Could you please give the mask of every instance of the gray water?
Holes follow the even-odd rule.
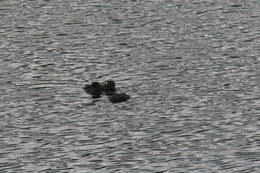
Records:
[[[152,173],[195,172],[199,173],[232,172],[245,173],[260,172],[260,145],[259,114],[260,96],[259,87],[260,27],[260,2],[256,0],[223,0],[219,1],[209,0],[178,0],[166,1],[152,0],[148,1],[134,0],[111,1],[91,0],[59,0],[55,1],[45,0],[32,1],[26,0],[1,0],[0,6],[0,172],[7,173],[55,173],[59,172],[80,173]],[[119,91],[129,94],[132,98],[125,102],[117,104],[110,103],[106,96],[94,99],[82,90],[83,85],[94,81],[104,81],[109,79],[115,80]]]

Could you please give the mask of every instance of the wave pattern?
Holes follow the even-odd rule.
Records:
[[[112,1],[84,0],[66,1],[21,1],[0,1],[0,57],[0,172],[49,172],[95,172],[100,173],[115,172],[145,172],[149,173],[184,172],[257,172],[259,168],[259,107],[260,103],[259,86],[259,12],[259,2],[255,0],[243,1],[222,1],[216,2],[208,0],[194,1],[157,1],[153,0],[145,1],[134,0]],[[132,98],[125,103],[111,104],[106,97],[95,99],[83,92],[82,87],[85,83],[96,80],[103,81],[109,79],[115,80],[120,91],[128,93]]]

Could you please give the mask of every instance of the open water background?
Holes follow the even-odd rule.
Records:
[[[55,173],[59,172],[80,173],[152,173],[195,172],[202,173],[229,172],[248,173],[259,172],[260,158],[260,132],[259,128],[260,104],[259,80],[260,34],[260,2],[256,0],[223,0],[219,1],[209,0],[146,0],[113,0],[109,1],[93,0],[0,0],[0,172],[11,173],[33,173],[38,172]],[[105,96],[95,100],[82,91],[83,84],[97,80],[103,81],[109,79],[114,79],[120,91],[128,93],[132,98],[126,102],[112,105]]]

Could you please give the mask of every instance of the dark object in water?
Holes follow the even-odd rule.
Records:
[[[109,81],[104,81],[106,82],[102,83],[102,87],[104,94],[110,96],[110,95],[114,95],[116,93],[115,82],[111,80],[107,80]]]
[[[92,84],[88,85],[90,84],[86,84],[83,88],[85,91],[93,96],[93,98],[97,98],[100,97],[101,93],[102,95],[103,89],[100,83],[98,82],[92,82]]]
[[[116,93],[113,95],[108,97],[111,102],[114,103],[118,103],[123,102],[131,98],[130,96],[124,93]]]
[[[126,101],[131,98],[130,96],[125,93],[116,93],[117,90],[115,86],[115,82],[113,80],[109,80],[102,83],[97,82],[93,82],[90,84],[86,84],[83,88],[85,91],[87,93],[93,96],[91,97],[94,98],[99,98],[103,94],[107,95],[109,100],[113,103],[118,103]]]

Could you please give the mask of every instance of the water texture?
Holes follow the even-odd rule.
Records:
[[[260,2],[256,0],[223,0],[219,1],[207,0],[174,0],[170,1],[154,0],[145,1],[137,0],[108,1],[94,0],[39,0],[35,1],[23,0],[0,0],[0,172],[11,173],[58,173],[165,173],[182,172],[213,173],[217,172],[234,173],[251,173],[260,171],[260,131],[259,127],[260,103],[259,81],[260,33]],[[106,96],[94,99],[82,90],[83,84],[95,81],[104,81],[109,79],[115,80],[119,91],[128,93],[132,98],[126,102],[116,104],[110,103]]]

